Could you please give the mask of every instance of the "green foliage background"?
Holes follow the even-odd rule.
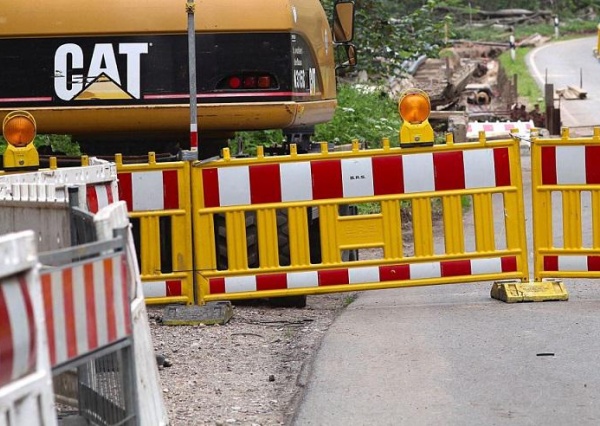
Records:
[[[507,41],[508,36],[506,32],[488,27],[477,29],[468,25],[470,18],[480,10],[491,11],[510,8],[534,11],[544,10],[560,16],[561,22],[561,31],[570,33],[594,30],[597,23],[587,18],[577,19],[582,13],[600,12],[600,0],[412,0],[400,1],[395,0],[355,0],[356,8],[355,35],[354,43],[358,48],[359,62],[356,70],[367,70],[372,81],[402,74],[406,61],[424,54],[435,58],[448,39],[465,38],[477,40]],[[549,22],[532,26],[515,26],[515,37],[524,36],[537,32],[543,35],[551,35],[553,31],[553,23],[550,18]],[[329,16],[333,16],[331,11],[334,0],[321,0]]]
[[[381,146],[381,141],[384,137],[389,138],[392,145],[397,144],[401,121],[397,109],[397,104],[388,97],[386,93],[377,90],[369,91],[347,84],[340,84],[338,88],[338,106],[331,122],[317,125],[314,140],[318,142],[327,142],[337,144],[347,144],[356,139],[370,147]],[[274,131],[240,132],[236,135],[244,140],[244,152],[254,154],[256,145],[270,145],[280,143],[283,139],[283,134],[279,129]],[[233,152],[238,152],[236,139],[229,144]]]
[[[68,155],[76,156],[81,154],[78,144],[71,141],[71,137],[66,135],[51,135],[46,134],[42,135],[37,135],[34,141],[34,145],[38,148],[47,146],[51,147],[53,151],[57,153],[59,152]],[[0,155],[3,154],[6,148],[6,140],[0,135]]]
[[[392,143],[397,142],[401,121],[397,109],[396,103],[388,97],[386,93],[381,91],[367,92],[363,89],[344,84],[338,87],[338,106],[332,122],[318,125],[316,131],[315,140],[337,143],[350,143],[353,139],[357,139],[362,143],[366,143],[369,147],[380,146],[381,138],[389,138]]]
[[[355,18],[355,36],[353,42],[359,49],[359,62],[356,70],[366,70],[372,80],[401,75],[405,66],[405,61],[414,59],[423,54],[435,57],[443,46],[446,25],[452,21],[448,15],[435,13],[437,2],[433,0],[428,0],[421,2],[413,8],[405,7],[404,2],[381,0],[355,0],[356,9]],[[333,17],[332,10],[333,0],[321,0],[328,15]]]

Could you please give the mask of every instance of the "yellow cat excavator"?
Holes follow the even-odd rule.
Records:
[[[93,0],[82,2],[56,0],[51,2],[4,2],[0,14],[0,121],[13,110],[26,110],[36,118],[39,133],[71,134],[81,145],[88,154],[145,153],[149,150],[162,151],[174,146],[185,148],[189,145],[189,87],[186,3],[160,0]],[[283,129],[290,142],[307,144],[316,124],[332,119],[336,104],[334,51],[337,44],[343,43],[354,61],[354,48],[347,43],[352,39],[353,7],[351,2],[338,2],[332,31],[319,0],[199,0],[195,5],[195,31],[199,145],[200,159],[217,154],[236,130]]]

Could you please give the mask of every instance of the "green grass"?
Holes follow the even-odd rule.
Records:
[[[517,76],[517,87],[519,96],[528,99],[529,106],[540,102],[540,108],[544,109],[544,103],[537,101],[541,98],[543,98],[543,94],[536,82],[534,78],[530,73],[525,62],[525,56],[533,49],[529,48],[516,48],[516,60],[513,62],[508,51],[504,52],[499,59],[501,65],[509,78],[516,74]]]
[[[358,214],[361,215],[377,214],[381,212],[381,204],[378,202],[370,202],[366,203],[357,203],[356,205],[358,209]]]
[[[358,139],[361,143],[365,143],[370,147],[380,146],[382,138],[387,137],[393,145],[397,145],[401,121],[397,109],[396,103],[381,91],[368,92],[362,89],[346,84],[341,84],[338,89],[338,106],[332,122],[317,125],[315,140],[331,142],[338,144],[348,144],[354,139]]]
[[[313,142],[327,142],[335,144],[348,144],[356,139],[370,147],[376,147],[381,146],[381,141],[384,137],[389,138],[392,146],[397,146],[401,121],[397,109],[397,104],[382,91],[376,90],[372,92],[347,84],[341,84],[338,88],[338,105],[332,121],[317,125]],[[267,146],[281,143],[283,139],[283,134],[281,130],[238,132],[235,139],[230,141],[230,147],[233,152],[237,152],[237,138],[242,138],[244,142],[244,152],[251,155],[255,154],[257,145]]]
[[[345,297],[343,301],[343,306],[346,307],[348,306],[356,300],[358,296],[358,294],[350,294]]]

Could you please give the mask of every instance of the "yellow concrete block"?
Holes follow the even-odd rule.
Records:
[[[524,283],[520,281],[499,281],[494,283],[491,290],[491,297],[495,299],[503,301],[507,303],[530,302],[549,301],[564,301],[568,300],[568,293],[562,281],[558,280],[547,280],[549,281],[531,282]]]

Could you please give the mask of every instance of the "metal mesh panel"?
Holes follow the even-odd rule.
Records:
[[[128,361],[131,348],[127,347],[92,360],[84,362],[75,369],[69,370],[58,375],[54,378],[57,400],[63,404],[57,404],[57,412],[59,419],[78,417],[85,424],[104,426],[131,425],[137,425],[131,385],[132,366]]]

